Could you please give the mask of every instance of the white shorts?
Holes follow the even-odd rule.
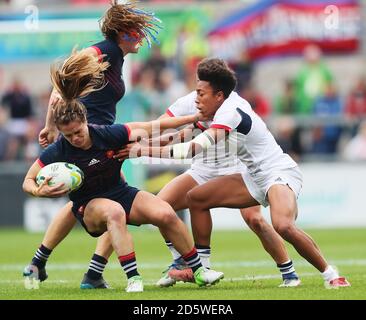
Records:
[[[302,187],[303,180],[301,171],[298,167],[294,167],[263,174],[259,174],[254,177],[249,174],[248,170],[241,172],[244,182],[249,192],[255,200],[265,207],[269,206],[267,195],[268,191],[270,187],[277,184],[288,185],[292,189],[297,199]]]
[[[193,166],[184,173],[191,175],[190,176],[199,184],[197,185],[201,185],[215,178],[222,176],[241,173],[247,172],[247,168],[244,164],[238,163],[234,166],[227,167],[221,168],[217,168],[198,166]]]

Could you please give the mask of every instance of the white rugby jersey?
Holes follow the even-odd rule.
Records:
[[[229,141],[227,139],[218,142],[218,144],[212,146],[205,151],[193,157],[192,163],[192,167],[202,170],[214,170],[233,167],[239,164],[240,162],[236,154],[229,152]],[[180,98],[167,109],[167,113],[171,116],[182,116],[196,114],[198,110],[197,110],[195,101],[197,95],[196,91],[192,91],[192,92],[183,97]],[[197,125],[201,130],[205,130],[210,127],[212,121],[203,122],[199,121]],[[232,98],[239,95],[233,93],[224,101],[231,104]]]
[[[217,111],[211,124],[210,127],[215,128],[221,128],[230,132],[229,137],[229,143],[231,147],[230,153],[235,152],[242,163],[246,165],[251,175],[255,175],[259,173],[265,173],[272,170],[292,168],[297,166],[296,162],[288,155],[279,146],[263,121],[252,109],[249,103],[235,92],[231,92],[230,99],[226,99]]]

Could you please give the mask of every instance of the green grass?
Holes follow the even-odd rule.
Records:
[[[217,299],[240,300],[286,300],[291,299],[312,300],[335,299],[366,300],[366,277],[365,273],[366,257],[366,229],[307,230],[319,245],[330,263],[336,264],[342,274],[347,276],[353,287],[336,290],[326,290],[323,286],[323,282],[319,273],[303,259],[288,245],[289,252],[302,279],[302,285],[297,288],[277,288],[281,280],[275,264],[261,246],[254,234],[248,231],[215,231],[212,240],[213,253],[211,258],[212,268],[225,272],[225,279],[217,285],[209,288],[198,288],[195,284],[181,283],[169,288],[157,288],[154,284],[160,276],[162,271],[170,262],[170,255],[159,233],[155,230],[132,228],[139,270],[144,279],[145,284],[144,293],[130,294],[125,293],[126,279],[114,254],[103,275],[113,288],[112,290],[80,290],[79,285],[83,274],[87,269],[90,258],[97,242],[80,229],[75,229],[59,247],[52,253],[47,266],[49,277],[41,286],[39,290],[24,290],[21,274],[23,267],[29,262],[42,239],[43,234],[31,234],[19,229],[0,229],[0,299],[18,300],[39,299],[73,299],[114,300],[119,299],[154,300],[213,300]]]

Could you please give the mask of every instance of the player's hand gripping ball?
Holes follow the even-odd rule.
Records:
[[[69,163],[63,162],[56,162],[45,166],[41,169],[37,175],[36,181],[39,186],[47,177],[52,177],[48,184],[49,186],[53,186],[62,183],[64,183],[65,188],[67,188],[69,193],[76,190],[80,188],[83,182],[84,176],[82,170],[75,165]]]

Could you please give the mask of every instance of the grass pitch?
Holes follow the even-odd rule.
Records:
[[[131,229],[133,235],[139,271],[143,277],[145,285],[143,293],[125,294],[126,278],[115,256],[111,257],[104,273],[104,277],[113,289],[107,290],[80,290],[79,286],[83,273],[87,270],[89,262],[95,248],[96,241],[80,229],[76,229],[54,250],[47,264],[49,278],[42,283],[39,290],[26,290],[23,285],[22,270],[29,263],[44,234],[31,234],[19,229],[0,229],[0,299],[9,300],[130,300],[291,300],[366,300],[366,249],[366,229],[306,230],[319,245],[323,253],[330,263],[336,265],[340,271],[351,283],[353,287],[336,290],[328,290],[324,288],[322,279],[318,271],[311,266],[288,245],[289,252],[302,281],[302,286],[295,288],[278,288],[281,278],[274,262],[261,246],[255,235],[249,231],[214,231],[212,239],[212,268],[225,272],[225,279],[218,284],[208,288],[201,288],[191,283],[179,283],[169,288],[159,288],[154,285],[170,261],[170,255],[158,231],[145,228],[135,228]]]

